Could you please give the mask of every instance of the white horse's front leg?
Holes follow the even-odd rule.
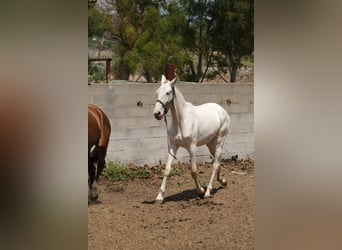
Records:
[[[161,202],[164,200],[163,195],[166,189],[166,182],[167,178],[169,175],[171,170],[171,166],[173,158],[172,154],[173,155],[175,155],[177,151],[178,147],[179,146],[173,145],[172,145],[170,149],[170,153],[169,153],[167,162],[165,168],[164,172],[163,177],[162,183],[158,194],[156,198],[156,201]]]
[[[197,147],[196,144],[192,144],[190,150],[191,168],[191,174],[196,186],[196,190],[199,195],[203,195],[204,193],[204,189],[201,187],[197,178],[197,170],[196,155],[196,151]]]

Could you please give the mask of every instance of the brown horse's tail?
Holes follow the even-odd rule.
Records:
[[[111,131],[111,127],[110,122],[108,118],[105,113],[101,110],[100,111],[101,115],[100,116],[102,128],[98,146],[107,148],[109,141],[109,139]]]
[[[97,120],[98,126],[100,130],[100,134],[98,142],[96,146],[99,147],[107,148],[111,131],[111,125],[109,120],[106,114],[100,109],[97,106],[93,105],[88,105],[90,106],[94,109],[98,115],[99,116],[95,116],[96,120]]]

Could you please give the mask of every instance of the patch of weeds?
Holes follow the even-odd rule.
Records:
[[[180,176],[182,174],[182,170],[178,168],[172,168],[169,175],[170,177],[173,176]]]
[[[180,187],[184,185],[186,181],[186,179],[183,179],[181,180],[177,183],[178,188],[179,187]]]
[[[145,179],[150,178],[150,172],[149,172],[142,168],[137,167],[137,168],[128,167],[118,163],[110,162],[109,162],[103,172],[103,174],[108,180],[113,181],[118,181],[134,179],[136,178],[141,179]]]
[[[201,187],[206,187],[205,182],[203,180],[199,179],[199,183]]]
[[[163,172],[161,168],[157,168],[156,173],[158,175],[164,174],[163,173]]]
[[[115,192],[123,193],[125,190],[125,188],[121,185],[117,187],[112,188],[114,189],[111,189]]]

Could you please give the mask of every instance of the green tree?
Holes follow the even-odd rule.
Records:
[[[187,76],[187,80],[196,82],[203,81],[204,74],[203,73],[203,66],[207,65],[206,71],[211,63],[212,51],[210,47],[209,40],[209,31],[211,23],[211,19],[209,11],[210,0],[180,0],[181,3],[185,11],[188,24],[188,30],[185,37],[186,43],[185,42],[187,52],[191,57],[192,59],[189,63],[190,72]]]
[[[254,50],[254,0],[217,0],[211,5],[212,20],[211,36],[212,49],[217,52],[217,60],[219,67],[228,67],[230,74],[230,82],[236,82],[237,74],[238,70],[241,65],[241,61],[243,57],[251,55]]]
[[[145,11],[148,6],[158,6],[157,1],[151,0],[106,0],[100,4],[100,8],[107,12],[107,13],[111,15],[112,25],[110,35],[111,39],[115,41],[114,52],[116,55],[114,68],[115,74],[118,78],[123,79],[128,79],[132,71],[126,60],[124,59],[126,54],[131,51],[132,51],[134,47],[137,40],[144,31],[143,22],[144,15]]]
[[[162,9],[152,6],[148,6],[145,10],[143,17],[143,32],[138,38],[132,50],[125,55],[125,60],[130,67],[132,71],[136,71],[139,67],[148,82],[159,80],[160,76],[164,71],[165,65],[169,63],[175,65],[176,69],[180,69],[190,60],[183,48],[183,39],[182,35],[186,24],[185,14],[178,7],[176,2],[172,1],[166,5],[166,9]]]
[[[107,41],[105,38],[106,33],[108,33],[111,27],[111,19],[105,14],[104,14],[94,6],[90,7],[92,8],[88,8],[88,48],[98,48],[98,57],[100,57],[100,52],[105,48],[110,47],[110,41]],[[88,63],[88,75],[91,77],[88,77],[88,82],[93,81],[98,82],[105,79],[105,70],[100,64]]]
[[[92,8],[88,10],[88,37],[91,38],[96,37],[100,37],[104,36],[105,32],[110,30],[111,26],[111,22],[110,18],[102,13],[96,8]]]
[[[229,70],[231,83],[236,81],[238,70],[244,57],[251,55],[254,50],[254,0],[99,0],[97,7],[106,13],[106,17],[110,16],[111,21],[109,38],[113,41],[115,72],[116,78],[127,79],[131,73],[139,72],[150,82],[159,78],[164,71],[165,64],[174,64],[179,78],[183,80],[201,82],[205,77],[209,78],[208,68],[215,66],[216,71],[211,76]],[[106,28],[101,28],[101,18],[97,18],[99,13],[95,12],[89,20],[89,26],[95,26],[89,28],[89,34],[103,35]]]

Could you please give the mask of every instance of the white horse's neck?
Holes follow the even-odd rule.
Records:
[[[182,126],[182,122],[185,114],[185,106],[189,104],[190,103],[186,102],[181,92],[176,88],[175,89],[175,95],[173,100],[173,104],[172,104],[170,109],[173,123],[179,125],[176,127],[180,128]]]

